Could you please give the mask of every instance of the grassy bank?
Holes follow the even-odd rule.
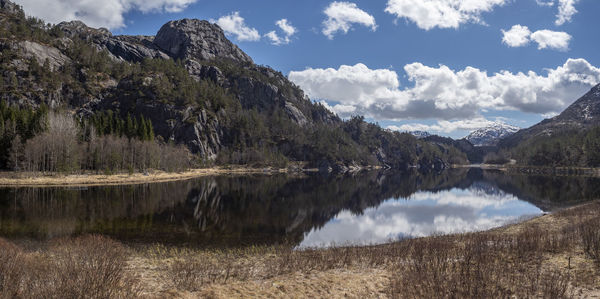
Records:
[[[41,244],[23,241],[0,241],[0,297],[75,297],[85,293],[97,297],[208,297],[219,298],[264,297],[301,297],[356,298],[373,297],[396,298],[495,298],[518,297],[562,298],[578,296],[599,296],[600,289],[600,201],[561,211],[522,223],[486,232],[419,238],[377,246],[298,250],[279,247],[254,247],[239,249],[209,250],[153,245],[124,245],[103,237],[89,236],[51,241]]]
[[[0,172],[0,186],[87,186],[118,185],[165,182],[172,181],[190,179],[204,176],[238,174],[256,174],[260,173],[264,174],[286,172],[288,169],[259,168],[242,167],[213,167],[209,168],[193,169],[181,172],[168,172],[153,170],[146,173],[138,173],[98,174],[93,173],[79,174],[43,173],[38,173]]]

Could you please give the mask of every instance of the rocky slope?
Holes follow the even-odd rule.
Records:
[[[600,125],[600,84],[597,85],[571,105],[559,115],[541,122],[529,128],[521,130],[516,133],[501,140],[499,146],[507,148],[516,146],[523,142],[535,138],[542,137],[551,137],[560,135],[563,133],[574,131],[580,131]]]
[[[520,129],[519,127],[513,126],[503,123],[495,123],[493,125],[473,131],[465,138],[467,140],[476,146],[496,146],[500,140],[509,136],[519,131]]]

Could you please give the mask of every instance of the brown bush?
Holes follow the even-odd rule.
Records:
[[[580,225],[579,230],[584,250],[586,253],[588,255],[596,261],[596,263],[600,264],[600,218],[595,218],[584,221]]]
[[[139,295],[139,290],[136,279],[126,271],[126,250],[122,245],[104,237],[96,236],[84,236],[72,239],[63,239],[51,242],[46,249],[30,252],[26,252],[6,241],[0,242],[0,297],[7,298],[131,298]]]

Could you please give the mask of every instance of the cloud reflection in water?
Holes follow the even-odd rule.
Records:
[[[383,202],[380,206],[364,210],[362,214],[357,215],[345,210],[341,212],[320,229],[314,229],[307,233],[299,247],[312,247],[332,245],[363,244],[377,244],[396,239],[411,237],[421,237],[436,234],[445,234],[485,230],[504,225],[522,218],[541,214],[542,210],[527,202],[520,200],[516,197],[489,186],[474,186],[468,189],[455,189],[435,193],[429,192],[417,192],[407,199],[391,199]]]

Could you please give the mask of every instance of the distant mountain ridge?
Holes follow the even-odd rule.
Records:
[[[492,125],[474,131],[469,134],[466,139],[476,146],[495,146],[499,143],[501,139],[505,138],[519,131],[521,128],[500,122],[497,122]]]
[[[550,119],[546,119],[531,127],[523,129],[512,135],[504,138],[500,141],[499,146],[506,148],[513,147],[527,140],[538,137],[549,137],[556,136],[569,131],[579,131],[591,128],[596,126],[600,126],[600,84],[598,84],[558,115]]]
[[[409,133],[419,139],[422,139],[430,136],[433,135],[426,131],[411,131]]]

